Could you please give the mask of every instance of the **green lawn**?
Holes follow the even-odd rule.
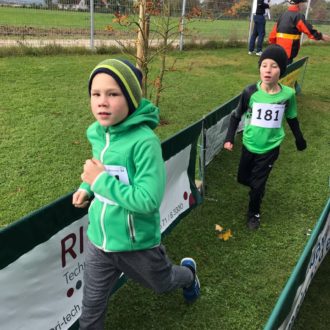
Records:
[[[239,136],[233,153],[221,152],[208,167],[206,172],[207,194],[204,202],[179,224],[164,240],[169,255],[175,263],[188,254],[196,259],[202,286],[202,297],[192,306],[185,305],[180,291],[160,296],[129,282],[112,297],[109,309],[108,327],[114,329],[261,329],[266,322],[277,299],[308,239],[307,232],[313,228],[329,196],[329,101],[330,69],[329,46],[314,46],[302,47],[301,56],[310,55],[303,87],[303,93],[298,98],[299,119],[309,147],[305,152],[296,152],[290,130],[281,148],[281,153],[269,180],[262,210],[262,227],[256,232],[249,232],[244,225],[248,191],[237,184],[235,179],[240,149]],[[90,71],[106,55],[58,55],[60,56],[20,57],[11,56],[0,58],[2,85],[0,92],[0,153],[0,193],[2,197],[0,208],[0,224],[4,226],[72,191],[78,186],[83,162],[91,154],[85,136],[85,129],[93,121],[88,104],[87,82]],[[243,48],[216,50],[206,50],[170,53],[169,63],[176,61],[173,69],[166,74],[166,86],[160,107],[162,116],[169,123],[156,129],[162,140],[174,134],[241,92],[244,86],[258,80],[257,57],[248,56]],[[319,321],[312,317],[305,320],[299,329],[330,329],[329,318],[324,317],[321,327]],[[226,242],[218,240],[214,228],[216,223],[233,230],[233,238]],[[330,307],[327,299],[308,306],[323,315],[327,315]],[[322,288],[322,292],[329,292],[329,281]],[[155,65],[150,72],[153,77],[156,72]]]
[[[90,29],[90,16],[89,12],[84,12],[64,11],[27,8],[0,7],[1,25],[13,27],[30,27],[50,29],[54,28],[59,29],[70,29],[77,32],[76,36],[73,34],[69,37],[74,38],[80,35],[79,29]],[[219,20],[203,19],[194,19],[190,21],[186,20],[186,39],[206,39],[218,41],[221,40],[248,40],[250,19]],[[103,13],[95,13],[94,21],[96,30],[104,30],[109,24],[117,31],[128,31],[123,27],[119,26],[119,24],[113,23],[114,15]],[[330,34],[330,25],[323,25],[319,26],[315,25],[316,28],[325,33]],[[266,23],[266,36],[268,34],[275,23],[271,21]],[[173,18],[170,26],[175,26],[178,22],[178,18]],[[108,38],[116,38],[115,31],[113,34],[109,34]],[[153,16],[151,22],[158,20]],[[40,38],[47,38],[47,36],[40,35]],[[53,30],[51,33],[54,34]]]
[[[2,25],[17,26],[29,26],[46,27],[50,28],[55,27],[61,27],[66,28],[70,27],[75,28],[88,28],[90,24],[90,12],[61,11],[57,10],[50,10],[31,8],[0,7],[1,23]],[[101,26],[103,27],[111,22],[113,18],[113,15],[97,14],[96,12],[95,19],[96,27]]]

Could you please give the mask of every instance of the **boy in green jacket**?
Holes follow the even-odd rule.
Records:
[[[261,204],[265,191],[266,182],[275,162],[279,155],[280,146],[285,136],[283,125],[283,119],[286,118],[295,138],[297,149],[301,151],[305,149],[307,145],[300,128],[299,122],[297,118],[297,109],[295,93],[293,89],[278,82],[280,77],[284,75],[286,68],[288,59],[285,51],[281,46],[275,45],[269,45],[262,54],[259,61],[260,81],[256,84],[250,85],[243,90],[238,106],[232,113],[228,130],[227,135],[225,139],[224,148],[230,151],[233,149],[235,133],[242,117],[244,120],[243,143],[237,178],[238,182],[249,187],[250,187],[249,197],[249,204],[247,218],[247,225],[250,230],[258,229],[260,225],[260,212]]]
[[[127,60],[109,59],[98,64],[91,73],[89,80],[89,90],[92,112],[96,120],[87,130],[87,136],[92,147],[93,157],[85,162],[81,178],[83,182],[77,192],[73,193],[73,205],[77,207],[86,207],[93,196],[94,198],[89,208],[89,224],[87,232],[88,239],[86,251],[82,313],[80,319],[80,329],[103,329],[108,297],[122,273],[146,287],[150,288],[159,293],[171,291],[177,288],[183,288],[183,294],[186,301],[191,302],[198,298],[200,291],[200,286],[196,272],[196,262],[191,258],[183,258],[180,266],[173,265],[167,256],[164,247],[161,243],[160,218],[159,210],[165,189],[165,169],[160,142],[153,130],[159,123],[159,109],[148,100],[143,98],[141,89],[142,73]]]

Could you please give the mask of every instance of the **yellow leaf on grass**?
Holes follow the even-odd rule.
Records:
[[[215,226],[215,230],[221,232],[223,229],[223,227],[217,224]]]
[[[225,241],[227,241],[231,236],[232,238],[232,234],[231,229],[226,230],[224,233],[221,233],[217,236],[221,239]]]

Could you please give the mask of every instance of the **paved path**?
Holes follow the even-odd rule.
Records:
[[[17,46],[21,45],[33,47],[42,47],[48,45],[59,45],[65,47],[75,46],[80,47],[91,47],[90,39],[28,39],[20,40],[0,39],[0,47],[6,47]],[[124,44],[127,46],[136,46],[136,40],[94,40],[94,47],[109,46],[115,46],[120,47],[120,43]],[[159,42],[156,40],[152,40],[150,45],[155,45]],[[178,46],[179,41],[174,41],[172,46]]]

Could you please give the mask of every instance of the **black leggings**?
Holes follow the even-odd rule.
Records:
[[[243,144],[242,148],[242,152],[238,170],[237,178],[238,182],[251,188],[249,194],[250,198],[249,205],[249,215],[257,214],[260,213],[260,208],[263,196],[264,196],[266,183],[274,163],[279,155],[279,147],[277,147],[268,152],[264,154],[256,154],[248,151]]]

